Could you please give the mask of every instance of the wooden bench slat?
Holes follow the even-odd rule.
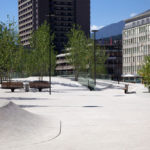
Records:
[[[11,89],[11,90],[13,93],[15,89],[18,89],[23,88],[23,83],[21,82],[2,82],[1,88],[4,89]]]
[[[29,82],[30,88],[36,88],[40,90],[38,91],[40,91],[45,88],[49,88],[50,86],[49,82],[47,81],[32,81],[34,82]]]

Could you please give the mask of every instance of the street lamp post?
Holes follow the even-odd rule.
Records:
[[[119,49],[122,49],[122,46],[120,45],[120,41],[118,41],[118,44],[117,49],[118,47],[117,54],[118,52],[117,57],[118,55],[117,62],[117,75],[118,85],[119,83],[120,78],[119,80],[120,77],[119,72],[120,68],[119,70],[120,58],[120,54],[119,56],[120,52],[119,54]]]
[[[49,81],[50,85],[49,89],[49,93],[51,96],[51,68],[52,70],[51,60],[52,56],[51,55],[52,49],[51,51],[52,48],[51,43],[52,45],[51,39],[52,41],[51,36],[51,27],[52,29],[51,23],[52,19],[51,21],[51,17],[54,17],[55,15],[51,13],[51,9],[49,7],[49,14],[47,16],[49,19],[48,18],[49,22],[49,35],[50,33],[49,42]],[[49,6],[51,6],[51,0],[49,0]]]
[[[52,49],[51,44],[51,17],[55,16],[51,14],[50,10],[49,9],[49,14],[47,16],[49,19],[49,84],[50,84],[49,89],[49,93],[51,96],[51,47]],[[50,4],[50,1],[49,2]]]
[[[51,96],[51,15],[50,10],[48,15],[45,15],[48,17],[49,23],[49,69],[48,67],[49,73],[49,85],[50,83],[49,89],[49,93]]]
[[[51,28],[50,22],[51,20],[50,15],[51,17],[50,11],[48,15],[45,16],[48,17],[49,27],[49,65],[48,69],[49,79],[49,85],[50,83],[49,88],[49,93],[51,96],[51,34],[50,29],[51,31],[50,26]]]
[[[50,45],[49,54],[49,81],[50,85],[49,89],[49,93],[51,96],[51,31],[50,30],[51,30],[50,26],[50,22],[51,18],[50,20],[50,15],[49,13],[49,33],[50,31],[49,35],[50,33],[49,40],[49,45],[50,43],[49,47]]]
[[[96,36],[96,32],[99,30],[92,30],[92,31],[94,34],[94,52],[93,50],[94,54],[94,85],[96,85],[96,46],[95,42]]]

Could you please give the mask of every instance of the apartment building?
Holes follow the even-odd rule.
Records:
[[[48,23],[49,21],[51,26],[51,31],[55,34],[55,38],[54,42],[55,46],[55,50],[59,53],[64,49],[64,45],[66,44],[68,40],[66,35],[70,30],[71,29],[73,24],[77,24],[81,26],[81,28],[85,33],[88,37],[90,34],[90,0],[39,0],[18,0],[19,29],[19,33],[21,40],[22,44],[26,47],[30,47],[30,43],[29,40],[33,31],[37,29],[46,19]]]
[[[142,66],[144,61],[144,57],[150,55],[150,10],[149,10],[145,12],[132,18],[125,20],[125,26],[123,32],[123,77],[129,77],[127,76],[134,77],[138,77],[138,71],[141,67]]]
[[[29,41],[28,41],[32,32],[33,28],[33,17],[32,13],[33,15],[32,8],[33,10],[33,5],[31,0],[19,0],[18,3],[18,7],[19,13],[18,11],[19,21],[19,35],[21,39],[21,42],[25,47],[29,45]]]

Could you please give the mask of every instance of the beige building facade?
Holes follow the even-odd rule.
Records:
[[[138,71],[141,67],[143,65],[145,56],[146,56],[150,55],[150,11],[147,11],[143,13],[125,21],[125,26],[123,32],[123,76],[131,75],[134,76],[138,76]]]

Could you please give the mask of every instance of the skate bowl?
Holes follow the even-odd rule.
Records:
[[[4,150],[11,149],[19,148],[28,146],[30,145],[43,143],[48,142],[51,140],[53,140],[59,136],[61,132],[61,122],[58,120],[54,118],[50,117],[45,117],[31,113],[21,108],[14,103],[9,101],[2,101],[1,99],[0,104],[0,149]]]

